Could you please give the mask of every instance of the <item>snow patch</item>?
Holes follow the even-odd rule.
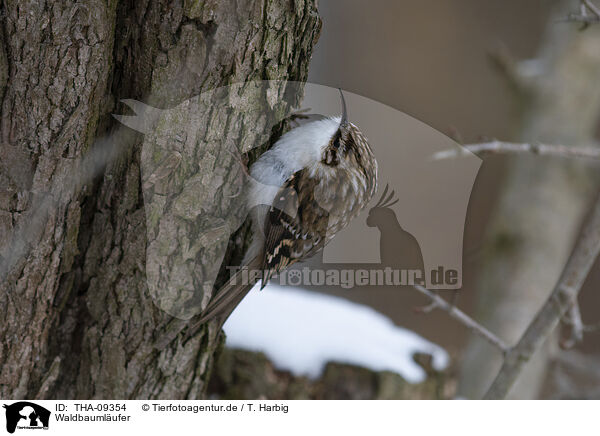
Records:
[[[335,361],[362,366],[375,371],[389,370],[398,373],[409,382],[421,382],[426,376],[424,370],[412,360],[412,355],[417,352],[430,353],[433,357],[433,367],[440,370],[446,367],[449,359],[446,351],[411,331],[397,326],[388,318],[371,308],[339,298],[288,286],[268,285],[263,291],[259,291],[259,286],[255,286],[229,318],[224,327],[227,337],[226,346],[264,352],[277,368],[290,371],[297,376],[304,375],[315,378],[321,375],[326,362]]]

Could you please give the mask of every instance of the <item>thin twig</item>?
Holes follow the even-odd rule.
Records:
[[[415,313],[422,314],[427,314],[431,312],[435,309],[440,307],[437,303],[436,301],[432,301],[428,304],[423,306],[416,307],[413,309]]]
[[[584,330],[584,325],[582,319],[579,305],[576,300],[572,305],[568,311],[567,315],[564,319],[565,322],[571,326],[571,332],[568,338],[561,341],[560,344],[563,349],[569,349],[574,347],[575,345],[583,340]]]
[[[570,14],[562,21],[571,22],[575,22],[582,23],[583,25],[580,30],[584,30],[591,24],[595,24],[600,23],[600,8],[594,5],[591,0],[580,0],[580,10],[579,14]]]
[[[518,95],[523,95],[530,87],[531,83],[522,72],[520,67],[527,64],[523,62],[518,62],[511,54],[507,47],[503,44],[496,44],[498,45],[487,53],[492,67],[496,69],[507,82],[511,89]]]
[[[449,315],[460,322],[469,329],[479,335],[491,344],[497,348],[505,355],[510,349],[502,340],[493,333],[470,317],[455,306],[450,304],[445,300],[433,292],[420,285],[414,285],[413,287],[418,291],[428,297],[432,302],[432,304],[428,306],[429,311],[437,307],[449,313]]]
[[[496,141],[463,145],[459,148],[441,151],[434,154],[432,159],[439,160],[469,155],[473,153],[480,155],[493,154],[511,154],[528,153],[546,156],[551,156],[575,158],[600,159],[600,146],[572,146],[541,144],[525,143],[516,143]]]
[[[600,9],[594,5],[591,1],[592,0],[582,0],[582,5],[583,5],[589,9],[595,17],[596,16],[599,20],[600,18]]]
[[[582,319],[580,312],[580,308],[579,306],[576,308],[577,312],[572,314],[573,308],[567,314],[563,320],[566,325],[572,326],[576,325],[579,330],[583,333],[597,332],[600,331],[600,323],[590,324],[585,324]]]
[[[600,251],[600,197],[594,205],[593,210],[578,239],[558,282],[551,294],[528,327],[515,347],[511,349],[505,357],[503,364],[493,383],[485,395],[485,399],[504,399],[511,388],[527,362],[573,305],[592,266]]]
[[[595,323],[597,324],[587,325],[583,324],[583,331],[587,333],[588,332],[596,332],[600,331],[600,323]]]

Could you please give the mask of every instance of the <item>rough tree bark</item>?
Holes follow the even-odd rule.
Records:
[[[121,139],[131,144],[127,151],[109,164],[94,178],[77,184],[67,183],[86,153],[93,150],[99,139],[114,132],[116,122],[109,115],[126,111],[118,101],[126,97],[171,107],[205,90],[250,79],[306,79],[311,52],[321,27],[314,0],[141,0],[84,0],[69,2],[3,0],[0,35],[0,237],[2,273],[0,288],[0,398],[202,398],[219,338],[215,329],[205,329],[189,340],[182,341],[184,330],[163,347],[154,347],[173,323],[173,318],[156,307],[146,285],[146,222],[140,177],[141,134],[120,130]],[[215,193],[215,208],[224,201],[220,192]],[[210,254],[204,253],[201,261],[211,264]],[[49,206],[41,214],[39,204]]]
[[[577,161],[521,155],[512,159],[488,233],[487,248],[488,257],[482,260],[483,268],[478,281],[479,305],[476,318],[510,345],[515,343],[550,294],[565,264],[583,217],[592,199],[596,180],[593,168]],[[523,109],[522,122],[517,140],[521,142],[567,144],[573,146],[589,145],[596,132],[600,111],[600,89],[597,84],[600,73],[600,27],[591,27],[581,33],[576,24],[558,21],[577,9],[580,2],[568,0],[561,3],[555,14],[550,16],[547,31],[538,57],[518,65],[504,65],[507,74],[519,93]],[[458,396],[480,398],[486,391],[501,365],[503,356],[480,339],[472,336],[464,358]],[[549,347],[538,350],[521,375],[510,394],[511,398],[535,398],[544,376]]]

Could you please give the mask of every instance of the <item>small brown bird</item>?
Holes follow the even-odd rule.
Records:
[[[252,208],[253,240],[243,263],[248,269],[262,271],[262,288],[276,274],[295,262],[308,258],[321,249],[369,203],[377,189],[377,163],[366,138],[355,125],[348,121],[345,101],[341,89],[342,116],[314,121],[291,130],[285,134],[250,167],[250,174],[255,181],[248,190],[248,205]],[[242,274],[238,271],[217,293],[200,316],[200,324],[218,316],[222,324],[255,283],[241,283]]]

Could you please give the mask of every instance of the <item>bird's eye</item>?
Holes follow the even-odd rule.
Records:
[[[335,139],[337,140],[334,140],[333,144],[332,144],[335,149],[338,149],[340,147],[340,143],[339,139]]]

